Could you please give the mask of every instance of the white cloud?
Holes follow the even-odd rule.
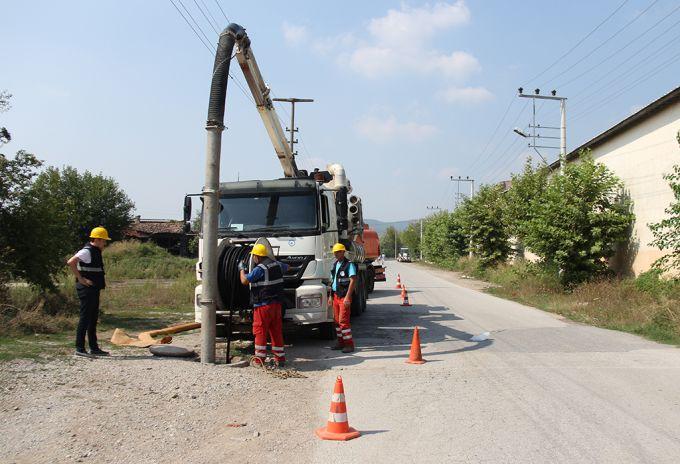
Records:
[[[345,33],[334,36],[315,38],[312,44],[312,47],[314,51],[322,55],[328,55],[328,54],[346,50],[357,46],[358,41],[352,33]]]
[[[282,30],[285,42],[289,45],[297,45],[301,43],[306,39],[308,34],[305,26],[299,26],[293,25],[285,21],[282,26]]]
[[[459,0],[454,4],[438,3],[433,6],[426,5],[421,8],[412,8],[406,5],[402,5],[400,10],[390,9],[384,17],[375,18],[370,21],[368,28],[371,35],[376,39],[378,43],[390,47],[402,47],[406,48],[416,46],[424,43],[431,39],[436,32],[455,26],[467,23],[470,18],[470,12],[463,0]]]
[[[473,104],[486,102],[492,100],[494,97],[490,91],[483,87],[450,87],[441,93],[442,98],[447,102],[452,103]]]
[[[437,132],[437,128],[429,124],[423,124],[411,121],[403,122],[398,121],[395,116],[391,115],[386,117],[381,118],[373,116],[365,116],[359,119],[354,126],[356,131],[365,138],[377,143],[383,143],[396,140],[401,141],[419,141],[430,137]]]
[[[436,33],[469,22],[470,12],[463,0],[452,3],[438,3],[433,6],[429,5],[414,9],[403,4],[400,10],[390,9],[385,16],[372,19],[367,27],[371,38],[367,43],[360,45],[350,52],[347,61],[352,70],[371,79],[406,71],[421,74],[440,74],[456,80],[463,80],[481,69],[478,59],[464,51],[443,52],[433,48],[430,43]]]

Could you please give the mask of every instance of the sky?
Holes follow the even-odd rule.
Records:
[[[547,94],[553,89],[567,100],[567,150],[571,150],[680,85],[680,3],[676,0],[591,0],[555,1],[463,0],[443,2],[398,1],[265,1],[189,0],[20,2],[1,0],[0,88],[13,94],[11,111],[0,115],[0,125],[8,127],[14,139],[0,149],[6,156],[24,148],[52,166],[69,166],[113,177],[136,204],[136,213],[146,218],[180,218],[184,194],[200,192],[204,179],[207,104],[214,56],[210,49],[229,20],[245,27],[252,41],[252,49],[274,96],[315,99],[296,107],[298,165],[305,170],[337,162],[344,165],[356,193],[362,197],[365,217],[388,221],[419,218],[431,212],[427,207],[453,208],[458,187],[450,176],[474,179],[476,185],[501,181],[521,169],[526,157],[540,158],[512,128],[526,130],[533,117],[530,99],[516,97],[518,87]],[[220,180],[279,178],[283,174],[255,107],[234,82],[229,82]],[[538,125],[559,126],[559,103],[550,101],[536,104]],[[540,149],[548,163],[557,159],[558,149]],[[289,108],[276,106],[281,119],[288,125]],[[198,24],[197,36],[176,9]],[[239,68],[234,65],[232,75],[244,84]],[[543,135],[559,136],[546,128]]]

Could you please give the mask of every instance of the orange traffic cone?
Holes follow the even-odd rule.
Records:
[[[397,277],[397,283],[395,288],[397,289],[401,289],[402,287],[401,281],[400,278],[400,274],[398,274]]]
[[[408,294],[408,293],[405,286],[404,287],[403,285],[401,294],[402,302],[401,306],[411,306],[411,304],[409,303]]]
[[[360,437],[360,432],[348,426],[347,412],[342,378],[338,375],[335,385],[331,403],[328,421],[326,427],[322,427],[316,430],[316,434],[321,438],[325,440],[332,440],[345,441]]]
[[[414,364],[424,364],[426,361],[422,357],[421,351],[419,333],[417,325],[414,330],[410,352],[409,359],[404,362]]]

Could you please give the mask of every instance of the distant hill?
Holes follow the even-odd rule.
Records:
[[[391,226],[395,227],[398,231],[402,231],[406,229],[410,223],[418,221],[416,220],[410,220],[391,222],[385,222],[373,219],[364,219],[364,222],[370,226],[373,229],[377,231],[380,236],[385,232],[387,228]]]

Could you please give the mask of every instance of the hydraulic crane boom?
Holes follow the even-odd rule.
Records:
[[[303,174],[298,170],[291,148],[287,142],[285,134],[270,97],[270,89],[265,83],[252,51],[248,37],[245,33],[236,39],[236,57],[255,101],[258,110],[282,167],[285,177],[299,177]]]

